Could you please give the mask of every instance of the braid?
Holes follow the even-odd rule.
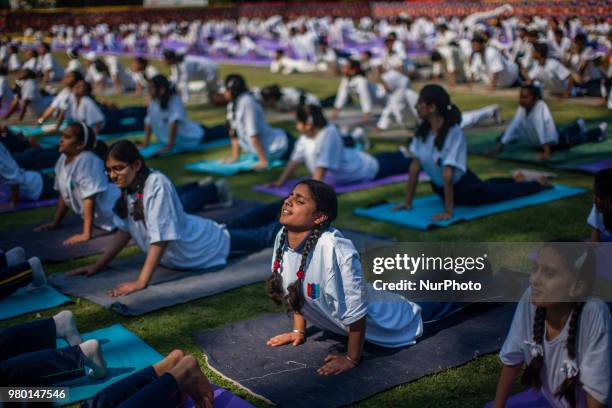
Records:
[[[280,271],[284,248],[287,237],[287,230],[283,226],[281,233],[279,244],[276,250],[272,274],[266,279],[267,289],[267,294],[277,306],[283,304],[284,297],[283,288],[283,282],[282,275]]]
[[[128,216],[127,198],[126,189],[122,189],[121,191],[121,195],[117,200],[114,206],[113,210],[114,212],[119,218],[124,219]]]
[[[584,306],[584,302],[575,303],[570,319],[566,344],[567,353],[569,361],[576,364],[576,350],[580,316]],[[554,395],[559,399],[563,398],[569,403],[572,408],[576,406],[576,390],[580,383],[577,372],[568,373],[566,378]]]
[[[522,383],[529,387],[541,388],[542,384],[540,373],[544,365],[544,358],[542,354],[534,356],[525,370],[522,376]],[[533,341],[534,345],[541,347],[544,335],[546,313],[546,309],[542,307],[537,307],[535,314],[533,328]]]
[[[134,205],[132,214],[134,221],[144,220],[143,193],[146,180],[151,172],[148,167],[143,167],[137,176],[137,184],[136,188]]]

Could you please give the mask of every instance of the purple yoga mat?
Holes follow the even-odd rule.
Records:
[[[506,403],[506,408],[552,408],[541,392],[533,389],[529,389],[527,390],[510,396]],[[491,401],[485,405],[485,408],[492,408],[493,402]]]
[[[576,169],[582,171],[592,174],[594,174],[604,169],[608,168],[612,168],[612,159],[607,159],[589,163],[576,166]]]
[[[227,390],[212,384],[214,395],[214,408],[254,408],[254,406]],[[187,400],[183,407],[184,408],[194,408],[195,405],[192,399],[189,396]]]
[[[42,207],[54,205],[58,202],[57,198],[52,198],[54,199],[49,199],[33,201],[20,199],[19,204],[17,208],[5,209],[0,209],[0,214],[13,212],[25,209],[37,208]],[[0,189],[0,206],[9,203],[10,199],[10,195],[9,192],[3,189]]]
[[[364,190],[390,184],[404,182],[408,180],[408,174],[404,173],[390,176],[383,178],[365,182],[340,185],[333,185],[337,194]],[[266,193],[281,197],[285,197],[289,195],[295,185],[304,178],[288,180],[282,187],[267,187],[264,185],[257,185],[252,188],[255,191]],[[419,176],[419,181],[427,181],[428,178],[424,173]]]

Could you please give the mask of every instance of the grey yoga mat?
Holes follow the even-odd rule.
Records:
[[[358,367],[342,375],[325,377],[317,375],[316,370],[321,366],[327,354],[345,352],[346,338],[323,332],[312,326],[307,329],[307,342],[298,347],[288,346],[277,348],[266,347],[266,339],[291,329],[291,321],[286,314],[266,314],[252,320],[241,321],[218,328],[197,333],[194,338],[208,358],[208,364],[214,371],[257,396],[282,407],[335,407],[351,404],[397,385],[415,380],[423,376],[463,364],[482,354],[494,352],[500,348],[509,328],[515,307],[512,302],[501,306],[486,310],[474,310],[484,305],[474,305],[459,315],[445,319],[443,327],[420,338],[414,346],[397,349],[389,349],[366,344],[362,361]]]
[[[78,216],[69,216],[64,219],[61,228],[53,231],[33,232],[33,228],[40,224],[26,226],[9,231],[0,231],[0,248],[7,250],[17,246],[23,247],[29,256],[38,256],[42,261],[60,262],[101,253],[113,239],[112,234],[102,230],[94,228],[93,238],[89,242],[69,246],[61,244],[64,240],[82,231],[82,219]],[[207,209],[197,213],[198,214],[222,223],[238,216],[251,209],[259,203],[251,200],[234,200],[233,206],[229,208],[220,207]]]
[[[231,261],[223,267],[197,271],[180,271],[157,267],[151,282],[147,288],[129,295],[115,298],[108,296],[107,292],[121,283],[136,279],[144,262],[145,255],[141,254],[113,262],[103,271],[89,278],[66,276],[63,272],[50,276],[50,282],[62,292],[74,296],[83,297],[97,304],[126,316],[135,316],[209,296],[246,285],[264,281],[271,274],[272,247],[251,255]],[[349,231],[345,235],[353,239],[358,248],[366,242],[375,241],[379,239],[367,235]]]

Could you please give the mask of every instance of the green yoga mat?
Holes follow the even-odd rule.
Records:
[[[605,141],[597,143],[587,143],[576,146],[570,149],[554,151],[549,161],[543,162],[537,159],[538,149],[524,142],[519,142],[506,146],[502,152],[495,156],[497,159],[528,163],[546,165],[553,168],[572,170],[578,169],[578,166],[610,158],[612,157],[612,121],[608,120],[608,137]],[[469,152],[482,155],[495,148],[496,144],[501,132],[495,131],[496,132],[467,133],[468,148]],[[596,126],[599,121],[595,122],[591,121],[587,123],[588,127]]]

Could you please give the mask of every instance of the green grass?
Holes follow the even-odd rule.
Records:
[[[585,221],[591,205],[591,197],[589,193],[548,204],[505,213],[426,232],[398,228],[392,225],[353,216],[354,208],[383,200],[401,200],[405,187],[399,184],[339,196],[340,210],[336,225],[387,236],[406,242],[429,241],[508,242],[519,241],[534,242],[563,237],[580,238],[590,233]],[[178,347],[193,354],[205,365],[204,357],[191,337],[194,332],[245,319],[253,318],[263,313],[277,310],[265,296],[263,284],[255,284],[212,297],[133,318],[121,317],[83,299],[67,307],[75,313],[80,330],[87,331],[115,323],[121,323],[141,337],[163,355]],[[391,406],[414,407],[480,407],[493,398],[500,366],[495,354],[477,358],[464,366],[452,369],[399,386],[356,404],[368,407]],[[235,71],[244,75],[250,85],[264,85],[275,82],[280,84],[301,87],[320,96],[334,94],[338,82],[337,78],[315,75],[298,75],[286,76],[272,75],[264,68],[221,66],[222,76]],[[177,185],[199,179],[202,175],[184,170],[184,164],[197,160],[220,157],[228,153],[226,147],[202,153],[185,154],[167,158],[150,160],[149,165],[169,175]],[[501,104],[506,121],[511,118],[517,105],[517,97],[491,95],[481,92],[453,92],[453,99],[462,110],[474,109],[489,103]],[[238,197],[272,201],[274,197],[252,192],[250,188],[253,184],[273,180],[280,174],[280,169],[261,174],[246,174],[229,178],[229,182]],[[578,116],[589,118],[605,117],[608,112],[603,108],[551,100],[550,106],[554,116],[559,122],[566,122]],[[0,216],[0,233],[8,234],[12,228],[51,219],[54,208],[43,208]],[[482,177],[505,176],[520,165],[471,155],[469,159],[469,167]],[[212,125],[224,120],[226,110],[207,106],[189,106],[188,111],[193,119]],[[585,175],[559,171],[559,183],[591,189],[592,178]],[[212,380],[259,406],[266,405],[207,370]],[[45,265],[49,273],[64,271],[92,261],[94,257],[63,263]],[[19,317],[0,322],[2,327],[36,318],[50,316],[57,312],[58,308]],[[143,103],[130,95],[104,97],[122,106]],[[375,141],[374,152],[395,149],[398,144],[386,141]],[[417,190],[419,195],[431,194],[430,186],[422,183]],[[135,247],[122,252],[121,257],[136,253]],[[290,129],[292,122],[274,123]]]

